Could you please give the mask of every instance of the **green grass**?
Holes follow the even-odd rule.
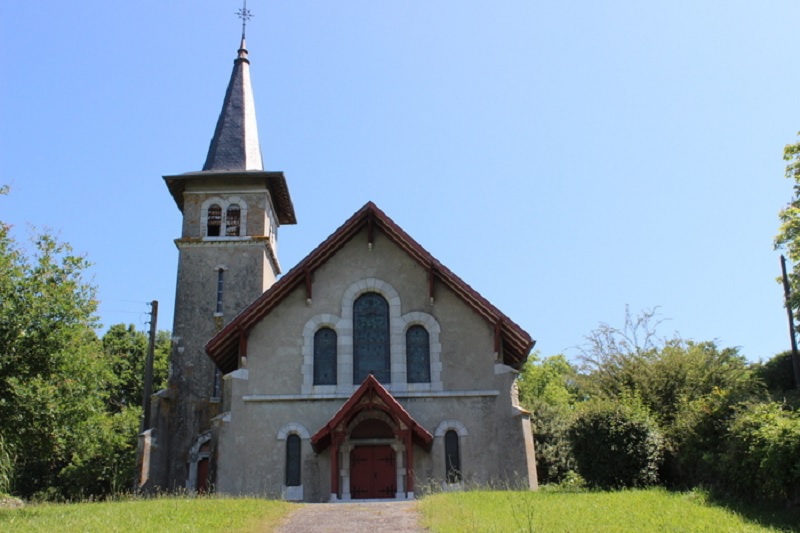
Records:
[[[771,513],[763,509],[760,517],[748,519],[744,515],[712,503],[701,493],[672,493],[661,489],[612,492],[570,492],[548,491],[531,492],[487,491],[436,494],[423,499],[420,506],[424,525],[436,533],[493,532],[615,532],[739,532],[800,531],[800,514]]]
[[[293,508],[291,503],[250,498],[196,498],[162,497],[154,499],[134,499],[109,502],[65,504],[38,504],[15,510],[0,510],[0,530],[4,533],[27,532],[82,532],[123,533],[167,531],[172,532],[215,533],[226,532],[268,532]]]

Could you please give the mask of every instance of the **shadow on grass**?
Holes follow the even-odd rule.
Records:
[[[788,532],[800,532],[800,507],[796,506],[792,507],[773,502],[748,501],[720,494],[709,494],[707,502],[711,505],[722,507],[731,512],[735,513],[752,522],[761,526]]]

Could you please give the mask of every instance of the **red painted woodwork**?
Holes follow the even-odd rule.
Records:
[[[374,446],[357,446],[351,451],[350,460],[350,494],[353,499],[394,499],[396,492],[396,472],[395,453],[391,446],[385,445],[378,445]]]
[[[208,477],[209,473],[209,458],[203,458],[198,461],[197,466],[197,484],[196,489],[198,493],[209,493],[209,481]]]

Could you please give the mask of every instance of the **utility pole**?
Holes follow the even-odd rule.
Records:
[[[151,308],[150,316],[151,314],[148,350],[145,367],[143,402],[143,414],[141,432],[150,428],[150,413],[152,389],[154,350],[157,327],[158,301],[153,300],[150,304]]]
[[[791,303],[791,292],[786,267],[786,262],[785,257],[781,255],[781,261],[782,275],[785,297],[785,305],[787,312],[790,330],[791,348],[792,348],[791,357],[794,374],[796,388],[800,390],[800,358],[798,355],[798,351],[795,332],[794,319]]]

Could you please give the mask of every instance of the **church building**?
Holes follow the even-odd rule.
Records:
[[[518,405],[515,380],[534,343],[530,335],[434,257],[371,201],[364,205],[294,267],[284,272],[278,258],[277,238],[280,226],[297,223],[287,180],[282,172],[264,170],[259,144],[248,56],[243,36],[203,170],[163,178],[183,218],[181,235],[175,242],[179,252],[173,337],[168,388],[153,395],[150,427],[140,435],[140,486],[145,490],[213,491],[234,495],[263,495],[301,501],[342,501],[368,499],[410,499],[427,487],[454,489],[468,484],[537,488],[537,479],[530,414]]]

